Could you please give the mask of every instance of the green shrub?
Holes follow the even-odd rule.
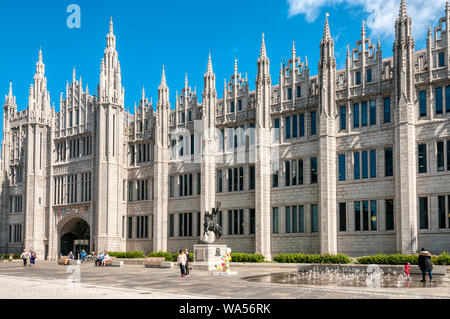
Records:
[[[164,257],[165,259],[165,261],[171,261],[173,260],[173,256],[171,252],[152,252],[146,257]]]
[[[5,260],[9,260],[10,254],[0,254],[0,261],[1,259]],[[19,259],[21,258],[21,254],[13,254],[13,259]]]
[[[436,265],[450,265],[450,254],[444,251],[440,256],[433,256],[432,259],[432,263]]]
[[[257,263],[262,263],[266,260],[264,260],[264,256],[260,254],[237,253],[231,253],[231,262],[238,262]]]
[[[136,251],[132,252],[108,252],[109,256],[110,256],[118,258],[143,258],[145,257],[142,251]]]
[[[343,254],[334,255],[328,254],[323,255],[313,254],[304,254],[298,253],[300,254],[282,254],[274,256],[274,261],[281,263],[312,263],[335,264],[346,264],[350,263],[351,259],[347,256]]]
[[[357,260],[359,264],[375,264],[398,265],[404,265],[407,261],[411,264],[416,265],[418,264],[418,255],[407,255],[395,254],[391,255],[379,254],[378,255],[359,257]],[[445,252],[439,256],[432,256],[432,263],[436,265],[450,265],[450,255]]]

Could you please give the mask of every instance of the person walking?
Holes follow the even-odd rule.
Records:
[[[426,282],[425,277],[427,271],[429,274],[430,282],[432,282],[432,274],[433,266],[431,260],[431,253],[422,248],[418,258],[418,265],[421,270],[422,274],[422,278],[423,278],[421,282]]]
[[[187,247],[185,250],[186,259],[185,272],[185,276],[188,277],[189,277],[189,273],[191,261],[191,260]]]
[[[37,258],[36,252],[32,250],[30,256],[30,266],[33,267],[35,266],[36,256]]]
[[[181,273],[181,278],[186,278],[185,273],[186,257],[183,250],[180,250],[179,253],[177,260],[177,262],[179,265]]]
[[[22,255],[21,253],[21,258],[23,261],[24,267],[26,267],[27,266],[28,254],[26,250],[24,248]]]
[[[13,254],[11,253],[9,257],[9,262],[12,262],[13,260]]]

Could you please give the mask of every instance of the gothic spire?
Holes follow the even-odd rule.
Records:
[[[234,73],[237,74],[238,70],[238,61],[239,60],[235,59],[234,69]]]
[[[361,36],[364,37],[366,36],[366,33],[365,22],[366,24],[365,20],[363,20],[361,32]]]
[[[73,82],[75,82],[76,78],[76,69],[74,65],[73,70]]]
[[[111,16],[109,28],[109,33],[113,34],[113,17]]]
[[[296,54],[295,40],[294,42],[293,40],[292,47],[292,55],[295,56]]]
[[[165,71],[165,67],[163,64],[162,75],[161,80],[161,84],[159,85],[163,86],[161,87],[166,86],[166,80]]]
[[[267,57],[265,43],[265,36],[263,32],[262,35],[262,40],[260,52],[260,58],[264,58]]]
[[[323,35],[323,39],[326,40],[330,39],[331,37],[330,33],[330,29],[328,19],[329,14],[327,13],[326,12],[326,17],[324,29]]]
[[[12,83],[12,81],[10,81],[9,91],[8,96],[11,97],[13,96]]]
[[[39,63],[43,63],[43,60],[42,47],[40,47],[39,54]]]
[[[212,64],[211,59],[211,53],[209,50],[209,56],[207,70],[207,74],[212,74],[213,72]]]
[[[407,10],[405,0],[401,0],[399,14],[399,19],[405,19],[407,16]]]
[[[185,88],[189,87],[188,86],[188,74],[186,71],[185,78]]]

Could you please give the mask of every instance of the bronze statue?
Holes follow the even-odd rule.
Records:
[[[204,236],[202,237],[206,238],[209,231],[213,232],[215,236],[215,240],[214,241],[208,243],[211,243],[220,238],[222,234],[222,228],[217,222],[217,214],[221,205],[221,203],[220,202],[216,202],[216,208],[212,208],[212,213],[207,212],[206,210],[204,217]]]

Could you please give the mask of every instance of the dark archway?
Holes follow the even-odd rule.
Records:
[[[86,221],[80,218],[74,218],[65,223],[60,232],[61,236],[60,243],[60,255],[67,256],[71,250],[77,259],[79,253],[84,249],[89,254],[90,240],[90,230],[89,226]]]

